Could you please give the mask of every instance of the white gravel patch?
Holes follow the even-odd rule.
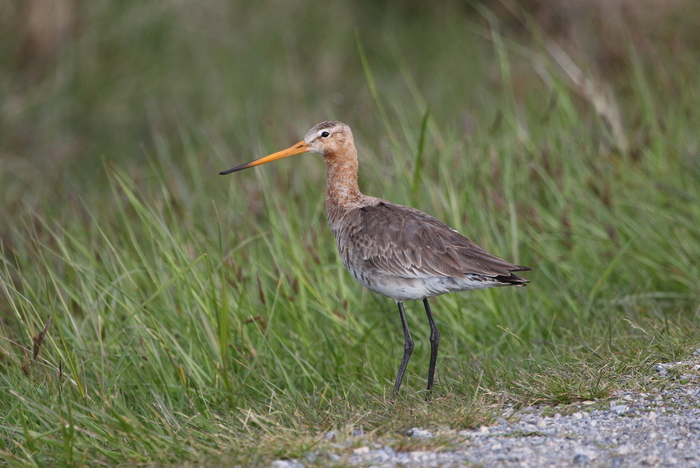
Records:
[[[422,440],[428,440],[439,435],[441,440],[450,439],[449,451],[431,451],[427,450],[397,451],[392,447],[371,443],[348,451],[347,447],[339,446],[334,450],[309,453],[305,460],[277,460],[271,465],[276,468],[297,468],[310,465],[319,466],[326,465],[387,468],[480,466],[489,467],[534,467],[557,466],[626,467],[650,466],[700,467],[700,349],[691,361],[656,365],[655,370],[663,377],[676,374],[675,383],[670,388],[652,393],[618,392],[606,406],[599,402],[584,402],[570,414],[551,414],[551,407],[534,407],[524,408],[508,416],[508,420],[501,418],[496,424],[466,431],[440,431],[438,435],[432,430],[412,427],[405,436]],[[336,434],[328,434],[330,441]]]

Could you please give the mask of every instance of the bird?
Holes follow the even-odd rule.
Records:
[[[362,194],[357,183],[358,159],[352,131],[348,125],[338,121],[324,121],[313,127],[301,141],[288,148],[221,172],[225,175],[301,153],[318,153],[322,155],[326,166],[325,202],[328,222],[344,266],[360,284],[371,291],[393,299],[397,303],[404,336],[404,352],[392,392],[394,399],[398,395],[414,345],[407,321],[403,302],[410,300],[422,300],[430,327],[429,339],[431,348],[427,384],[427,396],[432,390],[441,335],[435,323],[428,299],[446,293],[506,286],[523,286],[530,281],[513,273],[533,269],[511,263],[489,253],[464,236],[437,219],[419,210]]]

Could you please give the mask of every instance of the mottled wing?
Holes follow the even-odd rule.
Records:
[[[353,213],[352,232],[347,233],[348,248],[369,267],[385,274],[406,278],[449,277],[463,278],[469,275],[487,276],[501,279],[506,278],[506,282],[526,282],[522,278],[512,275],[512,271],[530,270],[530,268],[515,265],[488,253],[468,239],[435,218],[415,209],[382,201],[375,205],[359,208]]]

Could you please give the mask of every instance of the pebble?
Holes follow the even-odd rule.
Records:
[[[629,409],[627,405],[612,405],[611,403],[611,411],[619,415],[626,413]]]
[[[619,446],[617,449],[617,453],[620,455],[626,455],[632,452],[633,448],[629,445],[626,444],[626,445]]]
[[[296,460],[276,460],[271,463],[270,468],[304,468],[304,465]]]
[[[433,436],[432,432],[423,429],[421,428],[415,427],[413,428],[412,428],[407,431],[407,435],[410,437],[423,438],[432,438]]]

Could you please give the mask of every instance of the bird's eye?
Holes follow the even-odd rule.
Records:
[[[327,131],[323,131],[320,136],[323,138],[326,138],[330,136],[330,133]]]

